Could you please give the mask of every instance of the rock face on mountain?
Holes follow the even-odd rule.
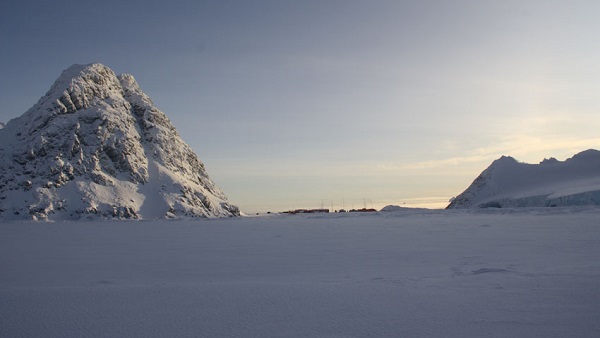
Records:
[[[95,218],[119,218],[142,219],[185,217],[224,217],[240,215],[239,209],[228,202],[224,194],[209,177],[203,165],[193,151],[181,138],[165,114],[156,108],[148,96],[143,93],[132,76],[127,74],[116,76],[112,70],[100,64],[73,65],[65,70],[43,98],[23,115],[8,122],[0,131],[0,219],[26,218],[39,220]]]
[[[496,160],[476,178],[470,186],[461,194],[452,200],[447,208],[524,207],[533,207],[591,205],[600,205],[600,151],[594,150],[586,150],[564,161],[559,161],[553,158],[544,160],[539,164],[532,164],[520,163],[513,158],[504,156]]]

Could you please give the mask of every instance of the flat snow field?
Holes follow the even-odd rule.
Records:
[[[22,222],[0,224],[0,337],[600,337],[600,208],[541,208],[533,209],[406,211],[366,214],[293,215],[214,220],[38,223]]]

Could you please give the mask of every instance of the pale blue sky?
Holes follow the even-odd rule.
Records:
[[[551,156],[564,160],[580,150],[600,147],[600,1],[283,1],[173,1],[152,3],[148,1],[3,1],[0,5],[0,122],[21,115],[45,93],[61,71],[72,64],[103,63],[118,73],[133,73],[141,87],[170,118],[186,142],[195,149],[212,177],[234,203],[247,212],[321,206],[356,207],[404,203],[408,206],[445,206],[448,199],[462,192],[491,161],[504,154],[532,163]]]

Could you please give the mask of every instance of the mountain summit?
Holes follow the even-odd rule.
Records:
[[[165,114],[156,108],[148,96],[142,92],[132,75],[125,74],[117,76],[112,70],[101,64],[74,65],[65,70],[48,91],[36,104],[21,116],[10,121],[0,131],[0,219],[24,218],[40,220],[94,218],[118,218],[143,219],[189,217],[225,217],[240,215],[239,209],[228,202],[224,194],[209,177],[203,164],[192,150],[181,138]]]
[[[600,151],[591,149],[579,153],[564,161],[559,161],[554,158],[546,159],[538,164],[521,163],[511,157],[503,156],[495,161],[477,177],[465,191],[451,201],[447,208],[510,207],[533,207],[587,205],[600,205]]]

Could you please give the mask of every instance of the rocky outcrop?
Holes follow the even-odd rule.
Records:
[[[64,71],[45,96],[22,116],[8,122],[0,134],[0,218],[62,219],[99,218],[219,217],[240,215],[238,208],[230,204],[224,194],[209,177],[203,164],[194,152],[181,138],[165,114],[156,108],[148,96],[144,94],[131,74],[117,75],[107,67],[99,64],[73,66]]]

